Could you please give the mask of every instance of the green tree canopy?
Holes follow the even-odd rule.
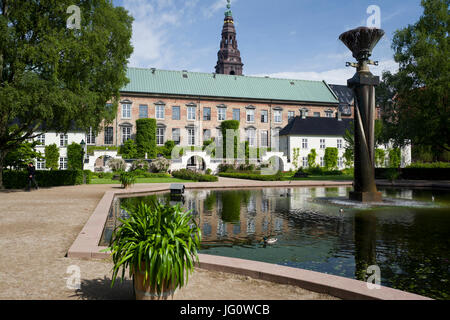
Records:
[[[450,151],[450,128],[448,95],[450,91],[450,54],[449,37],[449,0],[421,0],[424,11],[418,22],[398,31],[394,35],[392,47],[395,52],[395,61],[399,63],[399,71],[396,75],[389,72],[383,73],[383,82],[377,92],[379,103],[382,107],[385,120],[386,131],[389,137],[395,140],[397,146],[403,146],[409,139],[416,146],[431,146],[436,156],[444,150]]]
[[[127,84],[126,66],[133,49],[130,43],[132,32],[132,18],[123,7],[114,7],[110,0],[0,0],[0,189],[2,185],[2,176],[3,160],[8,152],[26,139],[34,137],[38,129],[44,132],[50,130],[65,132],[74,127],[81,129],[94,128],[98,129],[104,120],[112,120],[115,115],[120,88]],[[67,22],[70,16],[66,11],[72,4],[80,7],[81,29],[67,29]],[[107,102],[112,102],[112,108],[105,108]]]
[[[60,157],[59,149],[56,144],[52,144],[45,147],[45,152],[46,168],[52,170],[58,170],[59,166],[59,155]]]

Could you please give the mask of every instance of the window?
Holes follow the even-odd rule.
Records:
[[[60,147],[66,147],[68,144],[68,135],[66,134],[60,134]]]
[[[225,121],[226,119],[226,109],[224,108],[218,108],[218,121]]]
[[[194,128],[190,128],[186,130],[188,130],[188,145],[191,146],[195,146],[195,130]]]
[[[211,108],[207,107],[204,107],[203,110],[203,120],[206,121],[211,121]]]
[[[333,111],[332,110],[329,110],[325,111],[325,113],[327,118],[332,118],[333,116]]]
[[[338,167],[341,168],[344,166],[344,162],[342,157],[339,157],[338,160]]]
[[[180,138],[180,129],[178,128],[173,128],[172,131],[172,139],[175,143],[175,145],[179,145],[181,141]]]
[[[338,139],[337,142],[337,147],[338,149],[342,149],[343,147],[342,139]]]
[[[288,121],[291,121],[295,116],[295,112],[293,111],[288,111]]]
[[[255,110],[253,109],[247,109],[246,113],[247,121],[247,122],[252,123],[254,122],[255,118]]]
[[[163,105],[156,105],[156,119],[163,120],[165,119],[165,106]]]
[[[248,129],[247,132],[247,140],[249,144],[249,147],[255,147],[256,145],[256,130],[254,129]]]
[[[216,142],[215,140],[217,146],[221,146],[222,144],[223,137],[222,135],[222,131],[221,129],[217,129],[217,137]]]
[[[275,110],[274,113],[274,122],[277,123],[281,123],[282,121],[282,111],[280,110]]]
[[[325,162],[324,157],[320,157],[320,165],[321,167],[325,167]]]
[[[314,117],[319,117],[320,119],[320,112],[314,112]]]
[[[45,133],[37,137],[37,141],[38,141],[40,145],[45,145]]]
[[[86,143],[89,145],[95,145],[96,143],[96,136],[92,129],[93,128],[90,128],[86,135],[86,141],[87,139]]]
[[[131,117],[131,104],[122,104],[122,118],[125,119],[130,119]]]
[[[304,149],[308,149],[308,139],[303,138],[302,141],[302,148]]]
[[[188,108],[187,106],[187,111],[188,115],[187,116],[187,120],[192,121],[196,120],[196,107],[190,106]]]
[[[106,126],[104,136],[105,134],[104,141],[105,145],[109,145],[113,144],[113,127],[107,127]]]
[[[268,147],[268,131],[261,131],[261,147]]]
[[[42,170],[46,169],[45,166],[45,160],[43,159],[37,159],[36,165],[36,169],[38,170]]]
[[[308,163],[308,159],[307,157],[303,157],[302,160],[302,167],[306,168],[310,165]]]
[[[262,112],[261,110],[261,122],[264,123],[268,123],[268,112],[267,110],[263,110]]]
[[[240,121],[240,109],[233,109],[233,120]]]
[[[181,119],[180,112],[180,107],[178,106],[173,106],[172,109],[172,120],[179,120]]]
[[[203,132],[203,141],[207,141],[211,140],[211,130],[207,129],[204,129]]]
[[[165,140],[164,142],[165,129],[161,127],[158,127],[157,130],[156,135],[157,145],[160,146],[164,145]]]
[[[140,105],[139,108],[139,117],[140,119],[147,118],[148,118],[148,106],[146,105]]]
[[[320,139],[320,147],[321,149],[325,149],[326,148],[326,144],[325,139]]]
[[[68,158],[64,157],[60,157],[59,165],[59,169],[62,170],[67,170],[67,168]]]
[[[127,141],[131,139],[131,127],[122,127],[122,142],[123,144]]]

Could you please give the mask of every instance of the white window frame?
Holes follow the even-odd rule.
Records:
[[[303,157],[302,160],[302,167],[304,168],[308,168],[309,166],[308,161],[308,157]]]
[[[249,147],[255,147],[256,145],[256,130],[254,129],[247,129],[246,132],[246,137],[249,144]]]
[[[218,121],[226,121],[226,109],[224,108],[218,108]]]
[[[320,157],[320,165],[321,167],[325,167],[325,158],[324,157]]]
[[[46,168],[46,163],[45,159],[37,159],[36,162],[36,170],[45,170]]]
[[[274,122],[277,123],[282,123],[282,111],[280,110],[275,110],[274,113]]]
[[[262,110],[261,113],[261,123],[268,123],[268,117],[269,119],[268,112],[267,110],[266,110]]]
[[[172,139],[175,143],[175,145],[180,145],[181,143],[181,130],[178,128],[172,128]],[[177,132],[177,134],[175,134],[173,133]],[[177,138],[179,139],[176,139]]]
[[[289,121],[294,118],[295,118],[295,111],[288,111],[288,121]]]
[[[188,106],[187,109],[187,120],[190,121],[195,121],[196,119],[196,107],[190,106]]]
[[[246,112],[246,122],[249,123],[254,123],[255,121],[255,110],[253,109],[247,109]]]
[[[261,139],[260,146],[263,147],[268,147],[269,145],[269,132],[266,130],[264,130],[260,132]]]
[[[64,133],[60,134],[60,147],[67,147],[68,145],[68,134],[62,134]]]
[[[122,119],[131,119],[131,112],[132,104],[128,103],[124,103],[123,105],[122,103]]]
[[[308,149],[308,139],[306,138],[302,138],[302,149]]]
[[[195,132],[195,128],[188,128],[187,130],[188,142],[188,146],[195,146],[196,142]]]
[[[104,131],[104,144],[106,145],[110,145],[114,144],[114,127],[110,127],[106,127]],[[107,134],[109,128],[111,128],[111,135]],[[108,137],[108,142],[107,140]]]
[[[122,143],[125,144],[125,142],[131,139],[131,127],[122,127]]]
[[[343,143],[342,139],[337,139],[337,148],[339,149],[343,149]]]
[[[59,162],[59,170],[67,170],[68,166],[68,158],[66,157],[60,157]]]
[[[158,146],[163,146],[165,142],[165,128],[163,127],[157,127],[156,132],[156,141]]]
[[[155,118],[159,120],[164,120],[165,118],[165,105],[157,104],[155,110]]]
[[[42,134],[37,137],[37,141],[41,144],[39,145],[45,146],[45,133]]]
[[[92,127],[90,127],[89,130],[86,135],[86,144],[89,145],[95,145],[96,143],[96,136],[93,131]]]
[[[326,139],[320,139],[320,149],[326,149]]]

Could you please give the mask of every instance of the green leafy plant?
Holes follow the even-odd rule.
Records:
[[[311,149],[311,151],[308,155],[308,164],[309,168],[313,168],[317,166],[316,162],[317,154],[316,149]]]
[[[300,152],[300,148],[294,148],[293,151],[293,163],[296,170],[300,169],[299,168],[299,162]]]
[[[157,124],[155,119],[137,119],[136,122],[136,147],[137,145],[136,154],[139,158],[144,158],[146,154],[148,159],[154,159],[157,155],[157,147],[156,138]]]
[[[109,166],[113,172],[118,172],[125,171],[126,167],[126,164],[124,160],[122,159],[117,158],[115,159],[111,159],[107,162],[107,166]]]
[[[129,271],[129,275],[134,277],[137,287],[141,284],[148,287],[159,296],[172,289],[181,288],[188,283],[189,273],[193,272],[195,261],[199,262],[198,255],[201,239],[201,232],[192,216],[190,211],[184,212],[179,205],[173,206],[164,205],[155,201],[150,205],[141,202],[137,207],[129,209],[130,217],[125,220],[119,219],[121,224],[114,232],[109,250],[110,249],[114,265],[112,279],[112,286],[121,270],[123,279],[127,268]]]
[[[338,165],[338,155],[339,153],[337,148],[326,148],[325,151],[324,159],[325,163],[325,166],[328,171],[337,169]]]
[[[84,153],[83,149],[80,144],[74,142],[67,147],[68,169],[71,170],[81,170],[83,166],[83,159]]]
[[[45,152],[46,168],[50,169],[51,170],[58,170],[59,166],[59,155],[60,157],[59,149],[56,144],[52,144],[45,147]]]
[[[138,155],[138,149],[135,141],[131,139],[130,139],[126,141],[123,146],[121,146],[120,150],[121,156],[122,154],[123,159],[134,159],[139,158]]]
[[[120,175],[120,181],[122,185],[125,189],[131,186],[136,183],[137,178],[133,172],[121,172]]]

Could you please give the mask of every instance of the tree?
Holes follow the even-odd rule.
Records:
[[[6,156],[4,162],[4,166],[20,170],[21,169],[25,169],[30,162],[34,162],[34,160],[39,159],[44,157],[41,153],[36,151],[35,147],[40,143],[36,141],[34,142],[24,142],[19,145],[13,150],[10,151]]]
[[[52,170],[58,170],[59,166],[59,155],[60,157],[59,149],[56,144],[52,144],[45,147],[45,152],[46,168]]]
[[[377,167],[383,167],[385,162],[386,154],[385,150],[377,148],[376,150],[375,148],[375,162]]]
[[[80,144],[74,142],[68,146],[67,149],[67,164],[68,170],[82,170],[84,158],[84,151]]]
[[[73,128],[86,130],[90,127],[98,131],[104,120],[111,121],[115,115],[119,98],[119,90],[127,83],[126,74],[126,66],[133,49],[130,43],[132,32],[132,19],[123,8],[113,6],[112,1],[106,0],[0,0],[0,188],[3,188],[2,171],[6,155],[21,143],[36,136],[36,131],[45,132],[52,130],[59,132],[66,132]],[[69,29],[66,24],[70,15],[65,12],[71,4],[80,7],[81,29]],[[107,102],[112,102],[112,108],[105,108]]]
[[[436,158],[445,150],[450,152],[450,128],[448,95],[450,91],[450,49],[448,36],[450,15],[448,9],[450,4],[450,0],[421,0],[424,11],[418,22],[395,32],[392,47],[395,51],[394,60],[399,63],[399,70],[396,75],[386,71],[383,75],[383,81],[377,93],[379,102],[383,110],[387,135],[394,140],[396,147],[403,146],[410,140],[414,146],[430,146]]]
[[[128,140],[127,140],[121,148],[121,154],[124,159],[135,159],[139,158],[138,155],[138,151],[137,146],[134,140],[130,139]]]

